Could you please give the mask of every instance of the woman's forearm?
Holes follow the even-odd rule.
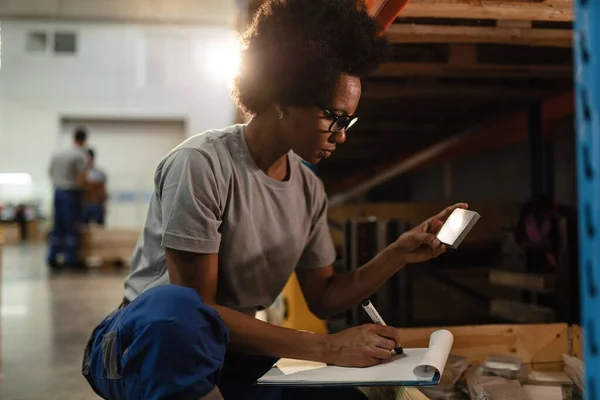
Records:
[[[267,323],[224,306],[212,305],[218,312],[230,331],[230,347],[234,350],[250,354],[299,359],[323,362],[327,362],[330,349],[327,339],[328,335],[301,331],[280,327]]]
[[[323,295],[320,307],[321,309],[319,313],[321,317],[326,317],[335,315],[345,311],[361,303],[361,301],[370,296],[376,291],[400,269],[404,264],[399,255],[399,251],[392,246],[388,246],[387,248],[361,267],[350,272],[333,275],[327,285]]]

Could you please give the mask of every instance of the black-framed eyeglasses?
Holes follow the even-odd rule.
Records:
[[[333,133],[339,132],[345,129],[346,130],[350,129],[358,120],[358,116],[354,115],[339,115],[328,109],[327,108],[317,104],[317,106],[323,113],[326,118],[332,120],[328,130]]]

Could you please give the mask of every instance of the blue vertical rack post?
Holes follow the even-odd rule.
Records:
[[[582,312],[581,322],[583,330],[587,398],[595,400],[600,398],[600,360],[599,356],[600,336],[600,162],[600,2],[596,0],[574,0],[575,13],[574,38],[575,85],[576,107],[576,134],[579,216],[581,304]]]

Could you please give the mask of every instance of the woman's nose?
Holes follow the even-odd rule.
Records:
[[[341,130],[332,134],[329,141],[332,143],[343,144],[346,140],[346,130],[344,129]]]

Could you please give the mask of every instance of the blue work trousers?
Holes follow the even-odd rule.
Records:
[[[82,192],[79,190],[62,190],[56,189],[54,196],[54,215],[53,228],[49,238],[49,251],[47,259],[48,263],[55,263],[57,258],[58,254],[62,253],[66,264],[73,265],[77,263],[78,259],[77,255],[80,241],[80,229],[79,229],[82,206]]]

